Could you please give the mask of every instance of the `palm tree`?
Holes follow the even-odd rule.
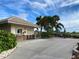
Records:
[[[36,18],[37,23],[36,24],[40,26],[41,30],[40,32],[43,32],[42,31],[42,27],[40,21],[42,18],[42,16],[40,16]],[[41,35],[40,34],[41,34],[42,33],[37,32],[39,33],[38,35],[40,35],[40,36],[41,37]],[[37,31],[38,31],[38,29],[37,27]]]
[[[41,16],[36,18],[37,22],[36,24],[40,26],[41,28],[41,33],[43,28],[44,30],[45,28],[48,23],[48,21],[47,16]]]
[[[51,32],[51,29],[52,27],[50,23],[51,23],[51,16],[47,16],[43,17],[47,20],[45,20],[46,22],[44,28],[47,32]]]
[[[36,24],[40,26],[41,28],[41,33],[43,28],[45,30],[48,32],[60,32],[63,28],[65,33],[66,31],[64,26],[61,22],[60,24],[59,21],[60,19],[58,15],[54,15],[56,16],[40,16],[36,18],[37,22]],[[55,29],[55,30],[54,31],[54,29]]]
[[[40,16],[36,18],[37,22],[36,24],[40,26],[40,36],[41,38],[42,29],[45,29],[46,25],[47,25],[48,21],[46,16]]]
[[[64,25],[63,24],[58,22],[60,19],[58,15],[56,15],[52,17],[51,16],[50,23],[52,27],[53,28],[51,29],[56,32],[60,32],[60,29],[61,31],[63,27],[65,33],[65,30],[66,32]],[[56,30],[54,30],[54,29],[55,29]]]
[[[43,28],[44,29],[47,31],[52,30],[53,31],[59,32],[63,27],[65,32],[65,30],[64,25],[58,22],[60,19],[58,15],[54,15],[56,16],[40,16],[36,18],[37,22],[37,26],[38,24],[41,28],[41,33]],[[54,30],[54,29],[55,29],[56,30]]]

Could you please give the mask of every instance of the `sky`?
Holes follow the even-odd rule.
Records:
[[[9,17],[14,16],[19,17],[23,19],[31,22],[34,23],[36,22],[36,17],[41,15],[42,16],[51,16],[58,15],[60,17],[60,21],[65,27],[67,31],[72,32],[74,31],[79,32],[79,0],[0,0],[0,19],[8,18]]]

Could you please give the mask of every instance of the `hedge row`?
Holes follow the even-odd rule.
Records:
[[[41,34],[41,38],[48,38],[53,37],[53,33],[51,32],[42,32]]]
[[[79,38],[79,34],[75,34],[69,33],[64,33],[62,37],[69,38]]]
[[[79,33],[66,33],[68,32],[64,33],[63,32],[59,33],[53,32],[54,33],[50,32],[42,32],[41,34],[41,38],[49,38],[55,36],[55,37],[59,37],[70,38],[79,38]]]
[[[2,30],[0,30],[0,53],[3,51],[13,48],[16,46],[16,39],[15,35],[9,32]]]

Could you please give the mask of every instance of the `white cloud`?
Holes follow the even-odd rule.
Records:
[[[63,23],[67,30],[71,30],[75,29],[75,30],[79,29],[79,12],[77,11],[73,13],[67,16],[68,15],[64,16],[63,16],[62,20],[59,21],[62,23]]]
[[[29,20],[27,19],[28,15],[29,14],[24,13],[20,13],[20,14],[16,16],[25,20]]]
[[[17,9],[17,10],[21,8],[23,5],[23,4],[27,5],[27,4],[31,6],[32,8],[41,9],[45,9],[46,11],[46,8],[51,9],[49,8],[54,9],[56,9],[62,7],[68,6],[74,4],[79,4],[79,0],[43,0],[44,2],[43,3],[35,1],[25,0],[21,0],[21,1],[11,4],[7,4],[6,6],[10,8]],[[26,5],[26,7],[27,7],[27,6]]]
[[[36,14],[40,15],[41,13],[47,15],[48,15],[46,7],[47,9],[48,5],[46,3],[36,2],[37,1],[31,2],[31,0],[29,4],[31,7],[33,12]]]
[[[58,1],[56,0],[44,0],[45,2],[48,6],[54,8],[52,9],[56,9],[56,5]]]
[[[38,15],[40,15],[40,13],[36,11],[32,10],[32,12]]]
[[[47,5],[52,5],[53,4],[53,0],[44,0]]]
[[[69,5],[79,4],[79,0],[65,0],[67,1],[63,1],[60,6],[60,7],[71,6]]]
[[[61,21],[65,26],[66,28],[70,28],[74,27],[79,26],[79,20],[78,19],[74,20],[76,19],[72,20],[65,20]]]
[[[63,7],[72,5],[77,4],[79,4],[79,0],[44,0],[47,5],[48,6],[53,8],[54,9]]]
[[[46,8],[47,6],[47,4],[46,3],[42,3],[35,1],[25,0],[21,0],[21,4],[23,4],[27,5],[27,4],[31,6],[33,8],[40,8],[38,9],[42,8]]]
[[[75,20],[63,21],[62,22],[64,25],[67,31],[79,31],[79,19]]]
[[[46,8],[47,6],[47,4],[38,2],[34,2],[30,5],[34,8]]]

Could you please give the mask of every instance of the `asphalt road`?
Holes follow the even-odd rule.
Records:
[[[77,43],[78,40],[77,39],[73,39],[65,38],[67,39],[61,38],[53,38],[49,39],[41,39],[31,40],[20,42],[18,43],[17,48],[13,53],[6,58],[4,59],[70,59],[73,46]]]

